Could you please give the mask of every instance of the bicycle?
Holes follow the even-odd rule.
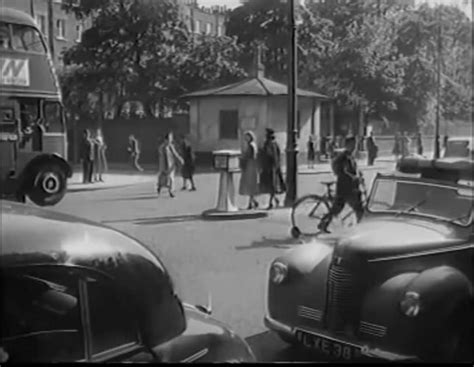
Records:
[[[297,200],[292,207],[291,216],[292,225],[291,232],[291,236],[296,239],[302,235],[307,236],[316,236],[321,232],[318,228],[318,224],[321,220],[331,209],[335,199],[333,187],[337,181],[324,181],[320,183],[327,188],[324,195],[310,194],[302,197]],[[357,223],[357,216],[353,209],[347,204],[342,212],[331,221],[328,231],[333,232],[329,229],[334,227],[335,220],[339,218],[342,223],[343,227],[349,227]],[[367,191],[363,175],[359,175],[359,184],[361,189],[363,206],[365,209],[367,202]]]

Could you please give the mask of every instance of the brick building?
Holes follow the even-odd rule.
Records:
[[[188,28],[189,31],[194,34],[214,36],[220,37],[225,35],[225,23],[228,10],[225,6],[215,6],[208,8],[199,6],[196,0],[177,0],[183,19]]]
[[[62,66],[62,52],[80,42],[83,31],[89,27],[91,23],[91,19],[79,20],[73,14],[65,12],[62,8],[62,0],[52,0],[51,6],[48,10],[48,4],[50,0],[0,0],[0,8],[13,8],[30,14],[36,21],[42,33],[45,35],[49,47],[50,45],[50,33],[52,33],[53,40],[54,62],[57,67]],[[195,0],[176,0],[180,8],[180,12],[190,32],[197,34],[215,36],[221,36],[225,34],[225,22],[227,9],[221,6],[217,6],[209,8],[200,7]],[[48,23],[52,17],[52,24]]]
[[[74,15],[66,13],[61,6],[63,1],[59,0],[53,0],[49,10],[48,5],[49,0],[0,0],[0,8],[6,7],[23,11],[31,15],[36,21],[42,33],[45,35],[49,47],[50,45],[50,37],[53,36],[54,61],[57,67],[62,65],[62,52],[71,47],[81,40],[82,33],[89,25],[91,21],[85,20],[81,21],[76,19]],[[52,23],[50,26],[50,16],[52,19]]]

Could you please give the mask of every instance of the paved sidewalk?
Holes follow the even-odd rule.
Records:
[[[91,191],[107,189],[128,186],[141,183],[151,182],[155,181],[155,176],[147,173],[115,172],[111,172],[103,175],[104,182],[98,182],[90,184],[86,184],[82,183],[82,173],[78,172],[75,172],[68,182],[68,192],[72,192]]]

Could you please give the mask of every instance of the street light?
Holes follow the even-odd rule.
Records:
[[[437,21],[438,25],[437,46],[437,79],[436,96],[437,102],[436,111],[435,134],[434,158],[439,160],[440,156],[440,120],[441,86],[441,74],[442,52],[442,33],[441,4],[437,3]]]
[[[288,56],[288,110],[287,133],[286,160],[286,178],[287,190],[285,200],[285,206],[289,207],[293,205],[297,197],[297,173],[298,169],[297,158],[298,151],[297,140],[297,136],[298,132],[297,127],[297,43],[297,30],[295,14],[295,0],[285,0],[288,6],[289,16],[289,22],[290,40]]]

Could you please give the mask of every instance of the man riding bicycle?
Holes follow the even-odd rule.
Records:
[[[321,220],[318,226],[319,230],[326,232],[334,216],[338,215],[343,209],[346,203],[349,204],[356,214],[358,222],[361,219],[364,211],[362,200],[362,193],[360,188],[360,184],[362,176],[358,171],[356,161],[353,155],[356,147],[356,137],[347,137],[345,141],[345,147],[344,151],[336,155],[332,163],[332,167],[335,174],[337,176],[335,200],[330,210]]]

